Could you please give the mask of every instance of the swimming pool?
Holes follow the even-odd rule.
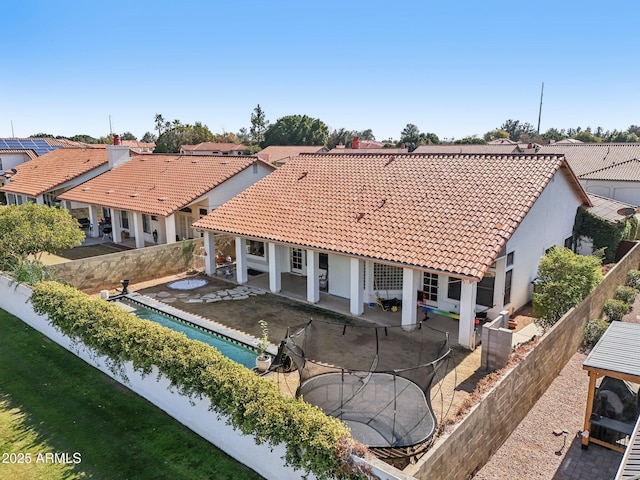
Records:
[[[134,300],[121,298],[118,301],[130,307],[132,313],[141,318],[155,322],[173,330],[183,333],[189,338],[194,340],[198,340],[213,346],[225,356],[236,362],[241,364],[250,369],[255,368],[255,361],[257,354],[252,348],[239,342],[224,337],[202,327],[173,315],[158,310],[149,306],[144,305]]]

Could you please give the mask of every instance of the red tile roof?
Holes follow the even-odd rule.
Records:
[[[303,153],[319,153],[326,148],[323,146],[280,146],[272,145],[274,146],[269,146],[258,152],[258,156],[267,162],[283,164],[292,158]]]
[[[586,205],[590,205],[589,199],[561,155],[410,155],[331,155],[331,161],[327,161],[327,155],[304,155],[294,159],[197,222],[194,227],[272,241],[305,246],[312,248],[478,279],[482,277],[556,172],[562,170]]]
[[[640,143],[614,143],[608,144],[582,143],[574,144],[570,143],[562,144],[558,143],[541,146],[538,153],[547,154],[560,154],[565,156],[575,174],[580,178],[586,178],[585,175],[600,170],[634,159],[640,158]],[[627,179],[630,180],[640,180],[640,178]]]
[[[622,181],[640,181],[640,160],[635,158],[629,160],[614,164],[583,175],[579,178],[587,180],[599,180]]]
[[[58,188],[65,183],[107,163],[108,159],[107,151],[104,146],[100,147],[92,146],[92,148],[59,148],[15,167],[18,173],[12,176],[9,183],[0,189],[3,191],[35,197]]]
[[[473,144],[434,144],[418,146],[412,153],[431,154],[504,154],[519,153],[518,145],[514,143]]]
[[[149,154],[135,156],[127,162],[64,193],[58,197],[63,200],[68,200],[166,217],[183,208],[232,177],[260,160],[252,156],[192,156]]]

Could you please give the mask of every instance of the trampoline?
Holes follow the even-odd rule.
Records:
[[[411,447],[431,440],[438,424],[430,402],[430,390],[437,371],[451,355],[447,335],[422,335],[426,332],[406,332],[394,327],[358,327],[311,321],[306,324],[290,328],[286,338],[281,345],[281,353],[291,358],[300,375],[300,383],[296,394],[309,403],[318,407],[326,414],[340,419],[348,425],[354,438],[371,448],[388,448]],[[412,342],[412,348],[402,349],[397,346],[408,344],[399,342]],[[406,350],[401,355],[398,350]],[[395,348],[390,348],[393,341]]]

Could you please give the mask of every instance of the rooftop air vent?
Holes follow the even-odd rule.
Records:
[[[304,179],[308,174],[308,172],[302,172],[300,176],[298,177],[298,181]]]
[[[387,161],[384,166],[386,167],[387,166],[393,162],[396,158],[395,156],[390,156],[388,160]]]
[[[167,197],[160,197],[159,196],[158,201],[163,202],[167,200]]]

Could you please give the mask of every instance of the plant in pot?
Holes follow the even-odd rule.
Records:
[[[270,366],[272,361],[271,356],[266,353],[266,349],[268,348],[269,344],[268,333],[269,333],[267,321],[261,319],[258,322],[262,332],[262,335],[259,340],[256,348],[258,355],[256,358],[256,369],[261,372],[267,371]]]

